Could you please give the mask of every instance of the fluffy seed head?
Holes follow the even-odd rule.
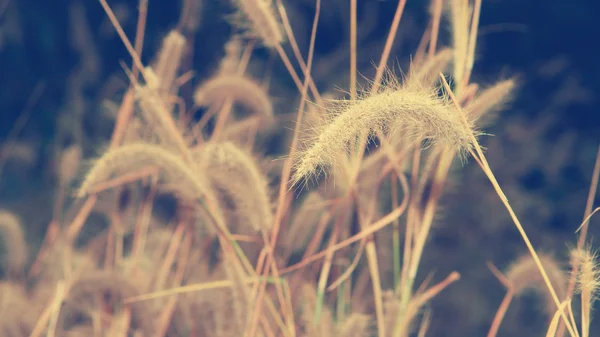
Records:
[[[596,254],[588,250],[582,250],[575,250],[570,254],[573,260],[580,265],[579,272],[577,276],[577,287],[582,294],[586,293],[591,296],[592,301],[593,300],[600,285],[600,269],[598,266]]]
[[[218,225],[223,224],[223,217],[215,199],[214,194],[202,172],[197,172],[197,168],[189,165],[180,157],[157,145],[139,143],[124,146],[108,151],[100,158],[96,162],[85,178],[78,192],[79,197],[89,194],[96,185],[107,180],[113,176],[127,174],[148,166],[156,167],[160,170],[162,183],[161,188],[172,192],[186,201],[191,201],[195,204],[204,199],[211,208],[211,213]]]
[[[245,223],[256,231],[262,230],[269,231],[273,221],[267,180],[258,167],[251,155],[237,147],[234,143],[226,142],[222,143],[209,143],[193,152],[194,159],[206,174],[208,179],[215,190],[223,191],[234,203],[234,212],[240,223]]]
[[[244,19],[243,24],[241,24],[247,28],[250,35],[261,40],[266,47],[273,47],[283,42],[285,39],[278,21],[271,6],[271,1],[265,0],[234,0],[235,3],[239,10],[240,17]]]
[[[186,40],[182,34],[176,30],[172,30],[165,38],[158,56],[155,69],[155,73],[160,82],[160,91],[167,103],[167,97],[171,90],[177,74],[186,44]]]
[[[265,90],[257,83],[246,77],[233,74],[225,74],[214,77],[201,85],[196,91],[194,95],[195,104],[199,106],[208,106],[222,104],[229,96],[236,102],[241,104],[260,116],[269,121],[273,119],[273,111],[272,104]]]
[[[295,161],[295,174],[292,181],[296,183],[322,171],[324,166],[335,166],[337,157],[341,154],[348,154],[353,145],[365,134],[372,136],[377,131],[398,136],[409,145],[424,141],[432,145],[436,143],[447,145],[462,154],[472,147],[471,139],[472,128],[464,124],[459,114],[446,95],[440,95],[439,90],[424,87],[416,81],[409,81],[401,86],[395,78],[391,77],[386,84],[377,93],[363,94],[361,98],[355,101],[336,101],[329,110],[333,117],[316,130],[316,135],[305,151],[300,151]]]

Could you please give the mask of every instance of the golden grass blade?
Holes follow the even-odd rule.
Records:
[[[560,321],[561,314],[567,306],[570,306],[570,300],[565,300],[565,301],[561,303],[550,324],[547,331],[546,337],[555,337],[559,321]]]

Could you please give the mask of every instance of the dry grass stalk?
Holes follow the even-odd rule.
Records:
[[[88,172],[77,193],[79,197],[86,196],[93,187],[115,175],[122,175],[148,165],[152,165],[161,169],[164,176],[163,179],[167,182],[182,181],[180,186],[184,195],[193,196],[201,199],[208,187],[191,169],[180,157],[158,146],[149,144],[138,143],[120,147],[120,148],[108,151],[99,158]]]

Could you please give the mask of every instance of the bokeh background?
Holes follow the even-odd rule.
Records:
[[[491,166],[536,247],[566,262],[568,250],[577,241],[574,232],[581,222],[600,138],[600,117],[598,99],[600,84],[598,1],[484,0],[473,80],[483,85],[517,75],[520,85],[511,104],[498,115],[495,123],[485,130],[492,135],[481,138]],[[85,159],[94,158],[110,138],[114,109],[128,83],[120,62],[130,65],[131,60],[97,0],[93,0],[0,0],[0,151],[2,166],[0,181],[0,207],[16,212],[24,221],[32,252],[36,251],[51,217],[56,190],[57,151],[75,142],[82,145]],[[463,277],[432,302],[433,316],[430,336],[484,336],[505,291],[486,266],[489,260],[502,269],[527,250],[504,208],[475,162],[456,163],[443,203],[444,207],[428,244],[421,269],[424,278],[429,271],[440,277],[456,269]],[[325,93],[348,88],[349,0],[324,0],[317,36],[314,72],[318,88]],[[180,90],[188,95],[195,85],[214,72],[224,52],[224,44],[235,31],[228,22],[232,9],[228,1],[201,0],[199,30],[185,33],[194,45],[182,71],[194,70],[194,79]],[[397,2],[393,0],[359,0],[359,72],[367,79],[373,75]],[[271,78],[271,94],[280,112],[293,112],[297,105],[295,89],[281,62],[267,50],[257,49],[248,71],[259,78]],[[406,67],[428,22],[428,1],[408,0],[392,56],[398,70]],[[499,336],[535,336],[545,334],[546,317],[536,297],[527,295],[512,302]],[[143,60],[149,62],[168,31],[178,25],[181,9],[180,1],[150,0]],[[314,0],[285,0],[286,8],[302,51],[306,53],[314,8]],[[137,13],[135,0],[109,0],[129,37],[134,36]],[[275,132],[260,150],[268,155],[277,155],[284,148]],[[600,248],[598,219],[591,220],[590,240]],[[441,45],[449,45],[447,23],[442,30]]]

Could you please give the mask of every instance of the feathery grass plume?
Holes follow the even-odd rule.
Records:
[[[295,185],[304,179],[324,171],[323,166],[336,166],[336,158],[341,154],[347,154],[360,137],[367,131],[371,136],[377,131],[400,134],[404,140],[411,144],[427,140],[431,144],[441,143],[450,146],[462,154],[472,147],[470,139],[471,130],[464,126],[458,113],[451,104],[447,95],[439,97],[439,90],[425,87],[414,81],[406,81],[403,85],[391,74],[385,85],[376,93],[366,93],[357,101],[339,101],[329,110],[334,114],[330,122],[317,129],[316,136],[307,149],[299,152],[295,161],[295,172],[292,181]]]
[[[574,262],[581,266],[578,275],[576,275],[577,287],[581,294],[581,307],[582,337],[589,337],[589,332],[591,317],[591,310],[593,303],[597,298],[598,292],[600,285],[600,269],[598,265],[596,254],[588,250],[580,249],[576,249],[571,252],[572,261],[573,260],[577,262]]]
[[[537,290],[545,299],[544,308],[551,319],[556,310],[556,306],[551,295],[547,289],[541,274],[539,271],[535,262],[530,254],[524,254],[515,260],[509,267],[506,273],[506,277],[510,284],[515,295],[523,294],[527,290]],[[545,254],[538,254],[540,260],[559,299],[564,298],[567,288],[567,277],[559,264],[552,256]]]
[[[260,171],[252,156],[230,142],[208,143],[197,151],[195,159],[197,163],[203,170],[214,187],[226,193],[227,197],[233,201],[235,214],[239,222],[247,225],[255,231],[270,231],[273,219],[267,179]]]
[[[493,118],[492,114],[504,108],[506,104],[510,101],[512,94],[516,87],[516,78],[506,80],[497,82],[497,83],[482,91],[466,106],[465,113],[469,120],[477,123],[477,125],[481,127],[489,124]]]
[[[260,39],[265,46],[270,47],[274,47],[284,42],[285,38],[282,32],[282,30],[272,8],[270,0],[233,0],[239,11],[237,23],[243,28],[247,29],[249,35],[254,38]]]
[[[111,271],[96,271],[98,272],[88,273],[78,278],[71,286],[59,315],[56,328],[57,336],[63,336],[63,331],[75,322],[70,322],[73,318],[77,317],[76,313],[83,309],[93,309],[89,307],[97,304],[98,295],[103,299],[108,299],[115,308],[120,307],[125,298],[141,295],[139,289],[123,276]],[[151,336],[155,329],[153,319],[154,316],[146,301],[132,303],[132,319],[137,329],[141,330],[144,336]]]
[[[164,102],[168,107],[168,97],[171,92],[173,84],[177,75],[186,44],[185,38],[181,33],[176,30],[172,30],[165,38],[161,47],[155,67],[154,66],[156,76],[159,81],[159,89]]]
[[[265,90],[259,84],[244,76],[233,74],[222,74],[214,77],[203,83],[196,91],[194,95],[194,101],[197,106],[219,106],[223,104],[227,98],[231,97],[236,102],[240,103],[251,111],[260,116],[266,121],[271,122],[273,119],[273,109],[272,104]]]
[[[342,323],[338,325],[337,330],[336,336],[341,337],[362,337],[369,336],[369,327],[371,319],[369,315],[354,313],[353,312],[350,316],[346,317]]]
[[[98,159],[86,176],[77,193],[79,197],[89,194],[97,184],[108,180],[111,176],[127,174],[146,166],[155,166],[161,170],[162,189],[172,192],[186,201],[206,200],[210,208],[210,213],[214,218],[216,225],[223,224],[223,216],[212,190],[203,173],[197,172],[185,163],[182,158],[157,145],[139,143],[124,146],[110,150]]]
[[[4,248],[4,258],[2,262],[3,268],[10,274],[20,275],[24,270],[28,257],[28,246],[23,231],[22,225],[20,219],[12,213],[6,210],[0,210],[0,235],[2,238]]]

